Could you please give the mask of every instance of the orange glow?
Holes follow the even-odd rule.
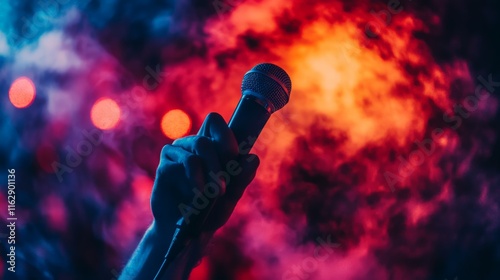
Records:
[[[229,117],[239,96],[236,90],[241,83],[241,75],[257,62],[266,61],[279,65],[289,73],[293,84],[290,102],[283,110],[273,115],[261,134],[253,150],[262,159],[255,182],[267,185],[265,189],[259,192],[259,206],[243,196],[232,216],[251,217],[243,236],[248,243],[242,251],[250,255],[257,248],[272,246],[281,250],[280,263],[286,264],[283,273],[289,269],[288,264],[298,265],[313,254],[313,249],[296,258],[297,252],[306,252],[308,248],[287,244],[289,233],[308,228],[309,214],[292,214],[294,221],[287,221],[289,213],[302,213],[306,204],[315,209],[318,195],[314,187],[322,187],[335,194],[342,193],[351,200],[338,209],[350,208],[358,199],[370,196],[370,206],[356,210],[353,225],[362,241],[352,246],[357,248],[337,261],[334,270],[326,262],[314,272],[314,279],[363,279],[367,277],[352,268],[361,264],[359,256],[370,254],[370,249],[384,247],[390,240],[387,229],[398,201],[383,175],[386,170],[397,175],[398,179],[395,189],[410,187],[411,191],[419,191],[418,176],[429,176],[432,182],[439,182],[444,177],[438,166],[443,147],[449,152],[455,148],[452,136],[443,136],[432,154],[426,156],[422,164],[415,166],[411,175],[400,176],[400,158],[408,159],[417,148],[414,141],[421,141],[435,127],[429,126],[429,120],[452,106],[448,91],[450,82],[458,77],[467,80],[469,76],[468,66],[460,63],[444,67],[435,62],[427,46],[414,36],[415,32],[426,30],[426,24],[408,14],[401,13],[391,18],[391,23],[378,27],[379,39],[372,39],[365,34],[365,26],[374,20],[370,10],[375,7],[360,5],[347,14],[342,3],[304,4],[302,13],[294,13],[300,8],[296,1],[248,1],[235,7],[227,16],[214,18],[205,28],[209,38],[211,55],[215,56],[237,48],[243,48],[240,63],[228,63],[223,74],[218,74],[218,62],[192,61],[172,70],[186,86],[190,109],[201,117],[211,109]],[[438,209],[431,204],[418,201],[408,202],[406,222],[409,227],[423,223]],[[283,10],[291,10],[285,16],[301,22],[299,35],[284,33],[278,20]],[[253,49],[246,50],[240,38],[250,33],[259,46],[266,46],[268,40],[273,41],[273,56]],[[282,204],[288,205],[286,212],[274,211],[277,218],[268,221],[268,230],[276,235],[259,234],[263,231],[262,218],[255,210],[261,208],[264,214]],[[276,276],[265,273],[275,268],[254,258],[255,267],[263,268],[255,278],[262,279]],[[199,98],[200,81],[210,80],[210,99]],[[317,228],[328,228],[328,233],[343,225],[321,223]],[[375,279],[389,278],[381,272]],[[318,174],[322,174],[321,180],[312,180]],[[343,246],[351,241],[347,239],[340,242]],[[238,275],[247,271],[241,268]],[[298,170],[308,175],[298,175]]]
[[[114,100],[107,98],[103,98],[96,101],[91,110],[91,119],[93,123],[96,127],[100,129],[105,130],[111,129],[115,127],[120,119],[121,111],[118,105]]]
[[[161,123],[161,127],[163,132],[168,138],[172,139],[176,139],[184,136],[190,131],[192,123],[190,117],[183,111],[179,109],[175,109],[168,112],[163,116]]]
[[[30,78],[26,77],[20,77],[13,82],[10,88],[9,93],[9,98],[11,103],[17,108],[25,108],[29,106],[33,103],[36,93],[36,89],[34,84]]]

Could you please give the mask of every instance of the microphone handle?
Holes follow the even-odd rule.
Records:
[[[229,122],[228,126],[233,132],[239,146],[240,155],[248,154],[271,115],[270,110],[266,103],[251,95],[247,94],[242,96]]]

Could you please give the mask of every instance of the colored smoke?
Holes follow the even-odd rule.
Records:
[[[217,111],[228,120],[240,96],[239,90],[243,74],[260,61],[281,65],[291,76],[293,87],[290,103],[272,117],[253,150],[261,157],[261,168],[226,226],[218,232],[206,257],[192,273],[191,279],[238,280],[263,279],[500,279],[500,197],[499,84],[499,3],[492,1],[401,1],[399,6],[389,1],[256,1],[121,1],[21,1],[0,4],[0,91],[5,93],[0,101],[0,178],[7,178],[7,168],[17,168],[18,278],[29,279],[115,279],[150,222],[149,197],[162,146],[173,141],[162,134],[162,118],[169,110],[182,109],[192,120],[191,135],[197,131],[207,113]],[[95,129],[90,112],[94,103],[101,98],[114,99],[120,108],[120,121],[113,129],[102,131]],[[13,81],[25,75],[36,85],[36,98],[28,108],[18,109],[11,105],[7,94]],[[1,182],[0,217],[7,219],[6,186]],[[79,157],[85,145],[89,142],[91,153]],[[8,253],[2,238],[1,257]],[[60,163],[55,173],[52,162]]]

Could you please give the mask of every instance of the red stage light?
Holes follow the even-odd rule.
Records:
[[[163,116],[161,123],[161,128],[163,132],[168,138],[172,139],[176,139],[185,136],[191,129],[192,122],[189,116],[183,111],[179,109],[175,109],[168,112]]]
[[[9,99],[12,104],[17,108],[25,108],[31,105],[35,98],[36,93],[36,89],[34,84],[30,78],[26,77],[20,77],[13,82],[9,90]]]
[[[120,108],[117,103],[113,100],[109,98],[102,98],[97,100],[93,106],[91,110],[91,119],[93,124],[98,128],[104,130],[112,129],[116,126],[121,116],[121,112]]]

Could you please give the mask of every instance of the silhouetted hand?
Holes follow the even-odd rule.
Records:
[[[187,222],[193,222],[205,211],[209,200],[216,199],[211,212],[204,222],[200,235],[205,239],[210,238],[215,231],[226,223],[247,186],[254,179],[259,163],[259,158],[255,155],[245,155],[239,154],[238,145],[233,133],[220,115],[212,112],[206,118],[197,135],[178,139],[170,145],[166,145],[162,150],[151,197],[151,206],[154,218],[154,222],[145,235],[121,276],[121,279],[152,279],[159,268],[170,242],[178,220],[183,216]],[[200,252],[206,244],[206,240],[199,242],[194,242],[167,272],[164,279],[186,279],[191,269],[194,261],[201,257]]]
[[[236,204],[242,195],[247,185],[254,179],[259,162],[257,155],[238,155],[238,144],[232,132],[224,120],[219,114],[211,113],[206,118],[197,136],[190,136],[178,139],[171,145],[167,145],[163,148],[151,199],[152,210],[157,226],[161,229],[170,229],[183,216],[188,223],[206,209],[209,200],[216,198],[217,200],[203,227],[203,231],[214,231],[223,225],[229,218]]]

